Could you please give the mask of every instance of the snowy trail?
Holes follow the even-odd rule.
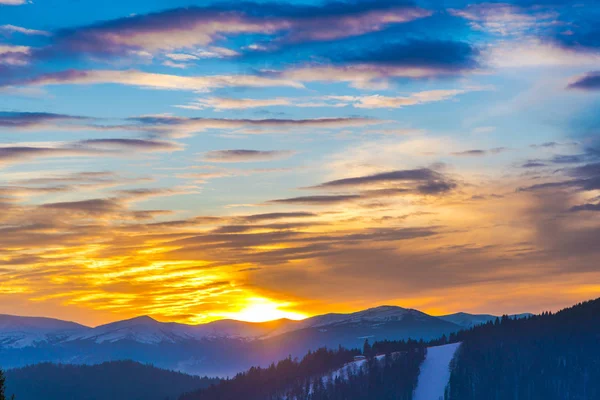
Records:
[[[421,366],[417,386],[412,400],[439,400],[444,398],[444,391],[450,377],[449,364],[461,343],[455,343],[446,345],[428,348],[426,357]]]

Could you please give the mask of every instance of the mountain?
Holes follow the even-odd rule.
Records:
[[[470,314],[462,312],[458,313],[440,316],[438,318],[455,324],[467,329],[471,328],[475,326],[484,324],[491,321],[495,321],[498,317],[493,315],[485,314]],[[518,318],[516,319],[526,318],[534,315],[530,313],[523,313],[521,314],[517,314],[509,315],[510,318]]]
[[[219,381],[215,379],[197,377],[171,371],[164,370],[130,361],[119,361],[90,366],[82,365],[58,365],[47,363],[6,371],[7,395],[13,395],[20,400],[62,400],[66,399],[77,400],[134,400],[138,399],[151,400],[177,399],[181,394],[207,387]]]
[[[361,348],[365,340],[433,339],[460,330],[462,326],[454,322],[431,316],[417,310],[391,306],[383,306],[347,314],[327,314],[313,317],[300,321],[282,320],[260,323],[224,320],[198,325],[160,322],[148,316],[139,317],[107,324],[92,328],[72,323],[49,319],[5,316],[7,323],[0,326],[0,366],[6,368],[22,367],[26,365],[44,362],[72,364],[96,364],[110,361],[127,359],[194,374],[218,376],[229,376],[255,365],[267,365],[271,362],[288,356],[301,357],[309,350],[315,350],[321,347],[336,348],[341,345],[348,348]]]
[[[309,350],[314,350],[320,347],[334,348],[340,345],[347,348],[362,348],[364,341],[387,340],[420,339],[429,340],[461,330],[460,326],[429,315],[414,309],[409,309],[393,306],[383,306],[349,314],[328,314],[307,319],[302,321],[291,331],[275,335],[255,343],[261,346],[262,353],[267,354],[273,359],[290,354],[294,356],[300,356]]]
[[[148,344],[171,343],[186,340],[198,340],[206,338],[225,338],[247,340],[255,340],[266,336],[280,329],[285,332],[285,326],[293,326],[294,321],[284,319],[260,323],[255,323],[232,320],[222,320],[200,325],[189,325],[177,323],[162,323],[148,316],[143,316],[107,324],[81,331],[70,336],[66,341],[79,340],[92,340],[97,343],[114,342],[125,340]]]
[[[42,343],[55,343],[66,339],[88,329],[87,327],[76,323],[49,318],[35,317],[23,317],[0,314],[0,347],[9,348],[20,348],[32,346]]]

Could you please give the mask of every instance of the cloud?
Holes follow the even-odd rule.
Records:
[[[404,170],[398,170],[356,177],[340,179],[326,182],[314,187],[318,189],[327,189],[355,187],[378,184],[403,183],[417,183],[416,191],[422,194],[438,194],[450,191],[457,185],[454,182],[438,172],[427,168]]]
[[[48,203],[41,206],[42,208],[64,210],[78,212],[83,212],[87,214],[104,214],[116,212],[122,210],[122,206],[116,199],[92,199],[90,200],[74,201],[68,202]]]
[[[572,81],[568,86],[569,89],[577,89],[589,91],[593,91],[600,90],[600,71],[596,71],[594,72],[590,72],[582,76],[573,79]]]
[[[0,65],[7,67],[15,67],[24,66],[29,63],[30,53],[30,48],[26,46],[4,45],[0,43]]]
[[[518,191],[530,191],[556,189],[575,189],[579,191],[591,191],[600,190],[600,162],[593,162],[566,169],[562,172],[573,179],[558,181],[546,182],[525,187],[519,188]],[[578,160],[574,162],[581,162]]]
[[[254,108],[261,107],[267,107],[289,105],[293,104],[292,99],[285,98],[263,99],[246,99],[224,98],[208,98],[204,99],[199,99],[187,105],[176,106],[180,108],[200,110],[205,109],[225,110]]]
[[[600,54],[595,52],[585,51],[578,49],[565,47],[553,42],[546,41],[535,37],[522,39],[515,41],[503,41],[489,46],[486,50],[482,52],[482,58],[484,63],[493,67],[502,68],[518,68],[541,67],[547,66],[552,67],[587,66],[597,65],[600,61]]]
[[[206,108],[218,110],[245,109],[261,107],[286,106],[299,107],[342,107],[351,106],[357,108],[373,109],[376,108],[396,108],[446,100],[468,91],[469,90],[435,90],[413,93],[408,96],[396,97],[391,97],[379,95],[361,96],[339,96],[333,95],[304,98],[284,98],[262,99],[211,98],[198,99],[189,104],[176,106],[180,108],[201,110]]]
[[[414,40],[400,43],[386,43],[366,49],[354,50],[348,50],[341,53],[332,52],[324,57],[331,62],[296,67],[280,72],[273,72],[274,75],[303,82],[350,82],[353,87],[364,89],[375,89],[387,87],[391,79],[398,78],[421,78],[447,76],[457,76],[474,70],[480,66],[477,60],[479,52],[468,43],[453,41],[432,41]]]
[[[551,11],[542,7],[530,8],[532,9],[524,8],[514,4],[500,3],[482,3],[478,4],[471,4],[463,9],[451,9],[450,14],[467,19],[471,22],[471,27],[476,30],[484,30],[498,35],[507,36],[521,35],[539,27],[552,25],[555,21],[558,15],[555,11]]]
[[[126,55],[141,52],[153,53],[170,52],[180,49],[194,49],[200,46],[210,46],[220,39],[249,34],[271,35],[272,43],[284,42],[324,41],[359,35],[380,30],[389,25],[406,22],[429,16],[431,12],[421,9],[408,2],[397,2],[393,4],[385,1],[375,1],[366,3],[342,1],[317,6],[307,5],[283,5],[276,3],[240,3],[181,8],[111,20],[73,29],[67,29],[56,32],[54,43],[43,52],[47,55],[59,56],[84,54],[98,56]]]
[[[181,146],[175,143],[164,141],[136,139],[95,139],[71,142],[43,143],[35,146],[33,145],[6,145],[0,148],[0,165],[25,161],[41,158],[84,157],[90,157],[109,156],[117,157],[126,155],[129,156],[136,153],[159,152],[169,152],[181,150]]]
[[[442,175],[430,169],[422,168],[423,169],[401,170],[386,172],[358,177],[340,179],[323,183],[315,187],[322,188],[345,187],[352,186],[357,186],[376,183],[387,182],[392,182],[419,181],[436,179]]]
[[[600,211],[600,203],[595,204],[591,203],[587,203],[589,204],[586,204],[575,206],[570,209],[570,211],[574,212],[587,211],[594,211],[596,212]]]
[[[155,115],[130,118],[132,125],[124,126],[125,129],[138,130],[157,136],[172,137],[180,137],[211,129],[225,130],[240,129],[239,134],[250,134],[271,133],[282,130],[317,128],[324,129],[335,129],[351,127],[360,127],[379,124],[384,121],[370,118],[351,117],[333,118],[295,119],[227,119],[205,118],[189,118],[164,115]]]
[[[441,101],[449,99],[465,92],[464,90],[433,90],[413,94],[409,97],[398,97],[374,96],[370,96],[359,99],[359,104],[355,107],[362,108],[393,108]]]
[[[37,129],[42,128],[55,127],[57,123],[64,122],[68,122],[86,120],[86,117],[40,112],[0,112],[0,129],[18,130]]]
[[[223,75],[201,76],[182,76],[144,72],[136,70],[70,70],[39,75],[32,78],[9,80],[2,83],[1,87],[43,86],[67,84],[72,85],[117,84],[147,88],[167,90],[197,91],[204,92],[219,88],[234,87],[258,87],[283,86],[301,88],[303,84],[289,80],[271,77],[264,77],[252,75]]]
[[[414,93],[408,96],[404,96],[392,97],[379,95],[361,96],[331,96],[329,97],[342,102],[347,102],[347,104],[357,108],[373,109],[378,108],[398,108],[446,100],[454,97],[460,94],[467,92],[467,90],[433,90]]]
[[[51,33],[46,31],[30,29],[13,25],[8,24],[0,26],[0,32],[3,32],[9,34],[17,33],[25,35],[34,36],[51,36]]]
[[[21,5],[26,4],[29,2],[26,0],[0,0],[0,5]]]
[[[182,150],[182,146],[173,142],[156,140],[134,139],[122,139],[93,139],[80,141],[75,143],[75,146],[89,147],[94,149],[123,151],[136,150],[147,152],[169,152]]]
[[[437,71],[441,74],[464,71],[478,67],[477,57],[478,51],[468,43],[457,41],[425,40],[412,40],[407,42],[385,43],[375,48],[364,48],[342,54],[333,54],[332,59],[336,63],[367,65],[375,65],[383,67],[401,67]]]
[[[254,222],[268,220],[288,219],[293,218],[309,218],[318,216],[319,215],[314,213],[308,212],[279,212],[277,213],[270,213],[256,214],[239,217],[239,218],[250,222]]]
[[[313,196],[303,196],[290,198],[278,199],[269,201],[269,203],[276,204],[293,204],[316,205],[324,205],[331,204],[340,203],[362,199],[360,195],[315,195]]]
[[[508,149],[504,147],[496,147],[498,148],[493,148],[488,150],[476,149],[457,152],[452,152],[451,154],[455,156],[482,156],[490,154],[498,154],[507,151]]]
[[[541,162],[535,161],[528,161],[521,166],[524,168],[534,168],[545,167],[546,165],[546,164]]]
[[[268,204],[293,204],[320,205],[355,202],[361,200],[388,199],[397,196],[404,196],[410,194],[427,195],[438,195],[449,192],[456,188],[457,184],[452,180],[440,173],[427,168],[408,170],[399,170],[330,181],[306,189],[320,189],[331,190],[350,189],[355,190],[376,185],[377,189],[361,190],[357,193],[302,196],[268,201]],[[402,183],[401,187],[395,186]]]
[[[287,158],[293,155],[294,151],[285,150],[263,151],[255,150],[238,149],[234,150],[224,150],[212,151],[205,153],[203,160],[209,162],[221,162],[225,163],[248,162],[267,161]]]
[[[39,158],[74,157],[87,156],[97,156],[98,152],[86,149],[51,147],[39,147],[17,146],[13,146],[11,147],[0,147],[0,165],[4,164],[17,162]]]
[[[129,184],[146,183],[154,180],[149,177],[136,177],[132,178],[122,176],[112,171],[85,171],[83,172],[58,173],[36,173],[33,178],[29,175],[22,176],[18,174],[12,179],[12,183],[19,185],[26,185],[26,187],[33,189],[53,189],[51,188],[64,189],[65,191],[94,190],[104,188]]]

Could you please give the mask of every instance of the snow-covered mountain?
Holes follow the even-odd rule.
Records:
[[[183,339],[192,339],[195,337],[191,331],[194,327],[173,323],[161,323],[148,316],[142,316],[131,319],[120,321],[103,325],[80,332],[69,337],[66,341],[85,340],[91,340],[97,343],[102,343],[107,342],[112,343],[123,340],[128,340],[140,343],[149,344],[156,344],[166,342],[173,343]]]
[[[356,323],[373,323],[394,322],[401,321],[408,317],[424,320],[432,317],[417,310],[404,308],[396,306],[381,306],[374,308],[370,308],[366,310],[348,314],[328,314],[311,318],[306,320],[310,327],[317,327],[335,324]]]
[[[301,329],[332,327],[338,325],[344,325],[351,324],[356,325],[361,324],[371,326],[376,326],[388,322],[399,322],[407,318],[424,321],[432,317],[417,310],[404,308],[396,306],[378,306],[380,307],[371,308],[357,312],[344,314],[340,313],[331,313],[312,317],[299,321],[290,321],[268,335],[273,336]]]
[[[0,314],[0,348],[21,348],[33,346],[43,343],[54,343],[62,341],[89,328],[77,323],[48,318],[36,317],[24,317]]]
[[[112,343],[125,340],[146,344],[175,343],[179,341],[224,338],[249,341],[259,339],[285,325],[292,322],[284,319],[262,323],[254,323],[232,320],[221,320],[199,325],[191,325],[175,323],[166,323],[160,322],[148,316],[143,316],[107,324],[81,331],[70,336],[66,341],[83,340],[92,340],[97,343],[107,342]]]
[[[230,320],[223,320],[200,325],[192,325],[160,322],[148,316],[144,316],[94,327],[88,327],[74,323],[51,319],[10,316],[0,316],[0,367],[9,368],[44,362],[54,362],[80,364],[94,364],[107,361],[128,359],[144,363],[151,363],[159,367],[204,375],[230,375],[256,365],[265,365],[288,356],[303,356],[307,351],[325,347],[334,348],[341,345],[347,348],[361,348],[365,340],[434,339],[479,322],[478,316],[459,314],[438,318],[416,310],[392,306],[382,306],[348,314],[329,314],[312,317],[301,321],[281,320],[262,323],[252,323]]]

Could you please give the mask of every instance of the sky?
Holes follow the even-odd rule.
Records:
[[[101,2],[62,0],[0,0],[0,313],[56,317],[94,325],[145,314],[160,320],[195,324],[225,318],[259,321],[284,317],[296,319],[328,312],[349,312],[384,304],[415,308],[436,315],[454,312],[514,313],[553,310],[600,295],[600,28],[600,6],[596,1],[518,0],[503,2],[371,0],[326,2],[105,0]]]

